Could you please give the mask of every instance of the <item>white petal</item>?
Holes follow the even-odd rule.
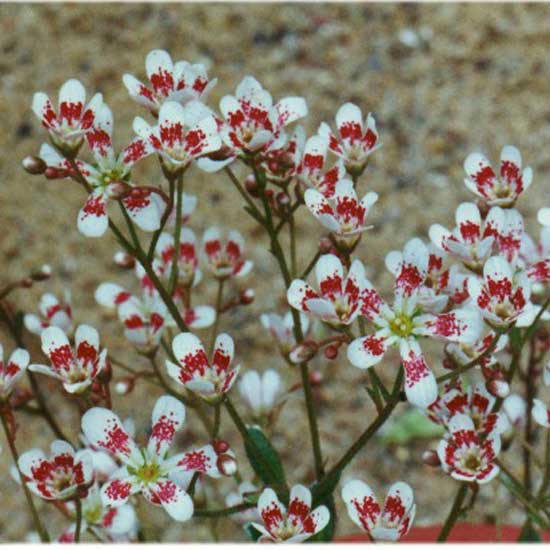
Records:
[[[380,508],[376,501],[376,497],[373,491],[367,484],[360,480],[355,479],[347,482],[342,489],[342,498],[345,503],[351,520],[357,525],[363,529],[369,531],[376,525],[380,512]]]

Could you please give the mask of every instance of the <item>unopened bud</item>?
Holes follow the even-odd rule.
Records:
[[[231,456],[227,454],[221,454],[218,458],[216,464],[219,471],[225,476],[232,476],[236,473],[238,468],[236,460]]]
[[[333,246],[331,240],[326,237],[324,237],[319,240],[319,251],[322,253],[329,253],[331,250]]]
[[[422,455],[422,461],[427,465],[432,467],[436,467],[440,466],[441,463],[438,455],[436,451],[432,450],[427,450],[429,451],[425,451]]]
[[[118,266],[125,269],[132,269],[135,265],[135,258],[126,252],[124,251],[117,251],[113,257],[114,263]]]
[[[117,181],[119,182],[114,182],[108,185],[106,189],[106,194],[109,199],[115,200],[119,200],[128,196],[131,192],[131,187],[127,183],[122,181]]]
[[[58,179],[65,176],[66,175],[65,171],[63,171],[53,167],[47,167],[44,172],[43,171],[44,175],[47,179]]]
[[[47,168],[47,164],[40,158],[36,156],[27,156],[22,160],[22,165],[26,172],[33,175],[39,175],[44,173]]]
[[[52,271],[51,266],[47,265],[49,264],[45,264],[38,269],[38,270],[31,273],[31,278],[35,281],[40,282],[38,281],[43,281],[48,279],[51,277]]]
[[[134,389],[135,381],[134,377],[125,377],[117,381],[114,387],[116,393],[120,395],[127,395]]]
[[[491,379],[486,385],[487,390],[495,397],[504,398],[509,395],[510,391],[510,386],[506,381],[495,379]]]
[[[255,292],[254,290],[249,288],[242,291],[240,295],[240,303],[243,305],[248,305],[252,303],[254,301],[255,297]]]
[[[232,154],[230,148],[225,145],[218,150],[207,155],[208,158],[215,161],[222,161],[228,159]]]
[[[321,372],[317,370],[316,370],[309,372],[309,381],[312,386],[320,386],[323,380],[323,377]]]
[[[226,453],[229,449],[230,447],[228,442],[224,440],[217,439],[212,441],[212,445],[214,449],[217,454],[222,454]]]
[[[324,349],[324,353],[325,357],[329,360],[334,360],[338,356],[338,352],[339,350],[338,346],[333,345],[329,345]]]
[[[31,288],[33,285],[33,281],[32,277],[26,277],[20,281],[20,286],[23,288]]]
[[[494,366],[482,365],[481,370],[482,374],[486,381],[494,380],[504,380],[505,378],[504,372],[500,368]]]
[[[289,197],[286,193],[281,191],[277,194],[276,199],[279,205],[283,206],[287,206],[290,202],[290,198]]]
[[[274,195],[274,191],[271,189],[266,189],[265,191],[265,195],[268,200],[272,200]]]
[[[291,351],[289,355],[289,359],[292,363],[297,364],[311,360],[315,355],[317,351],[317,346],[314,344],[308,343],[304,343],[297,346]]]
[[[259,192],[258,185],[255,179],[254,175],[249,175],[245,180],[245,187],[249,194],[254,197],[258,197],[259,196]]]

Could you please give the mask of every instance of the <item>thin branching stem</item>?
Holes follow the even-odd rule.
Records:
[[[209,350],[210,356],[213,352],[216,339],[218,331],[220,319],[222,313],[223,297],[224,283],[224,279],[219,279],[218,281],[215,308],[215,319],[211,331],[210,335]]]
[[[48,408],[47,403],[36,378],[33,372],[27,369],[26,374],[41,414],[52,431],[58,438],[69,442],[69,440],[60,427]],[[4,321],[13,340],[17,346],[25,348],[21,333],[16,327],[10,315],[6,309],[3,303],[0,302],[0,316]]]
[[[210,518],[227,516],[241,512],[242,512],[255,506],[247,503],[240,503],[242,504],[235,505],[231,507],[220,509],[195,509],[193,515],[196,517],[206,517]]]
[[[78,496],[74,501],[75,502],[76,514],[75,538],[75,543],[79,543],[80,541],[82,521],[82,504],[81,500]]]
[[[455,378],[471,369],[480,364],[480,362],[491,354],[495,348],[500,338],[504,333],[501,331],[496,331],[495,336],[488,347],[480,354],[476,357],[470,361],[458,367],[450,372],[440,376],[436,379],[438,384],[445,381],[449,379]]]
[[[463,513],[462,506],[468,491],[468,485],[462,482],[457,492],[450,511],[442,528],[437,538],[437,542],[442,542],[446,541],[452,529],[458,520],[461,514]]]
[[[174,254],[171,268],[168,288],[171,296],[173,295],[177,285],[179,266],[180,246],[180,242],[182,227],[182,217],[183,195],[183,174],[180,174],[177,179],[176,198],[176,218],[174,232]]]
[[[50,542],[50,538],[48,533],[41,521],[38,513],[34,504],[32,496],[19,466],[19,457],[12,434],[10,432],[9,427],[4,414],[0,414],[0,418],[12,457],[19,476],[35,528],[42,542]]]

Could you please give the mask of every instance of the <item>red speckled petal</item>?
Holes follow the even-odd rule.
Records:
[[[185,419],[185,408],[183,404],[172,396],[161,396],[156,403],[152,415],[152,430],[148,445],[149,452],[154,453],[159,456],[163,456],[169,448],[176,433],[183,426]]]

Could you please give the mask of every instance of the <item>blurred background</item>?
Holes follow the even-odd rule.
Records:
[[[370,219],[375,226],[357,249],[372,281],[388,291],[391,280],[383,265],[384,255],[416,235],[426,238],[429,226],[436,221],[452,227],[456,205],[472,198],[463,185],[463,159],[473,150],[482,150],[496,163],[502,145],[515,144],[534,171],[534,183],[520,205],[530,231],[538,232],[534,214],[543,203],[549,205],[548,191],[550,119],[549,5],[369,4],[278,4],[86,4],[0,5],[0,198],[2,281],[8,281],[43,263],[52,264],[54,278],[16,296],[18,305],[28,311],[35,309],[42,291],[71,289],[75,319],[97,326],[108,349],[138,368],[142,360],[125,345],[117,320],[106,318],[92,297],[97,284],[108,279],[132,287],[133,276],[115,269],[111,260],[117,246],[110,234],[98,240],[84,238],[76,231],[76,215],[84,200],[81,189],[66,181],[50,181],[28,175],[19,166],[24,155],[36,154],[46,136],[30,109],[33,92],[43,90],[56,100],[59,86],[70,77],[81,79],[90,95],[100,90],[115,114],[115,144],[121,148],[132,138],[131,121],[145,112],[130,100],[120,78],[126,72],[145,78],[145,55],[154,48],[168,49],[174,59],[206,63],[210,76],[220,79],[208,102],[213,107],[248,74],[254,75],[274,96],[299,95],[306,97],[311,115],[303,122],[310,136],[322,120],[332,124],[338,106],[351,100],[376,117],[383,147],[375,153],[359,187],[361,194],[373,189],[381,195]],[[224,174],[206,175],[195,169],[186,177],[186,191],[198,195],[199,205],[189,224],[198,234],[214,223],[241,230],[256,268],[239,288],[254,287],[257,301],[225,318],[221,326],[236,338],[237,355],[244,368],[279,368],[289,387],[298,382],[300,373],[288,369],[272,350],[270,340],[260,327],[258,315],[268,310],[284,311],[283,289],[264,239],[242,210],[240,199]],[[418,507],[416,524],[425,525],[443,521],[456,485],[440,472],[421,465],[421,453],[433,443],[419,436],[411,439],[391,429],[357,456],[344,477],[360,476],[383,495],[393,480],[404,479],[415,489]],[[314,364],[324,380],[317,390],[324,455],[332,464],[375,415],[366,392],[360,388],[365,374],[350,366],[343,355],[329,365],[320,360]],[[290,483],[309,483],[314,479],[301,394],[293,392],[273,433],[273,441],[285,460]],[[24,509],[24,498],[8,474],[9,458],[6,448],[0,457],[0,489],[6,509],[20,512],[0,515],[0,540],[24,540],[32,525]],[[473,521],[521,521],[522,515],[495,483],[483,488]],[[182,526],[166,521],[166,516],[143,503],[140,510],[161,528],[153,535],[165,541],[210,540],[210,525],[204,520]],[[133,415],[140,434],[147,430],[154,399],[150,387],[142,387],[126,398],[115,397],[114,407],[122,417]],[[50,404],[75,440],[79,429],[74,407],[58,393],[56,383],[40,378],[44,388],[51,389]],[[48,445],[52,437],[41,424],[20,414],[19,449]],[[311,256],[323,231],[305,209],[298,219],[302,262]],[[160,184],[156,163],[150,158],[136,169],[136,182]],[[184,446],[192,442],[203,443],[206,436],[191,414],[180,443]],[[39,503],[55,536],[67,525],[56,510]],[[226,518],[217,525],[221,539],[242,540],[242,531]],[[212,484],[212,505],[221,505],[232,483]],[[221,431],[242,456],[241,442],[226,419]],[[204,303],[213,301],[214,283],[207,281],[199,288]],[[36,361],[40,353],[37,338],[26,334],[26,342]],[[388,360],[379,371],[389,380],[394,376],[396,361]],[[340,513],[339,533],[345,534],[358,530]],[[9,351],[12,344],[5,334],[1,341]],[[395,416],[405,415],[409,409],[403,404]]]

